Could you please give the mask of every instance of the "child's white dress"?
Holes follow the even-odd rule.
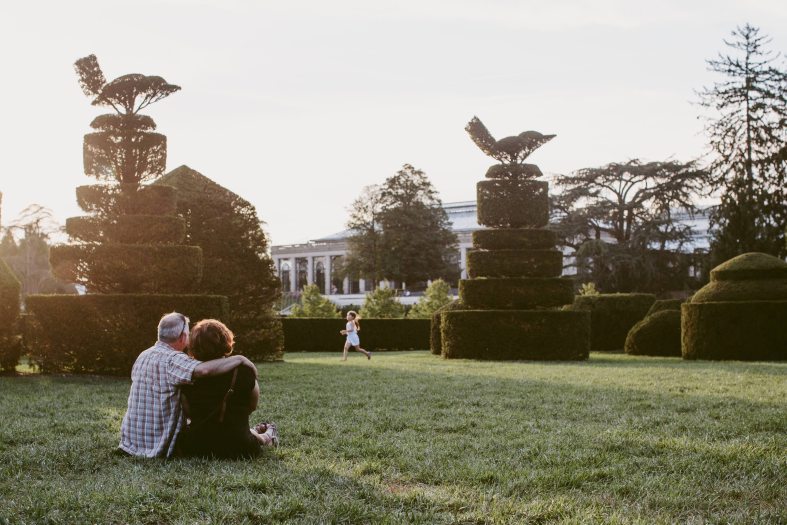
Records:
[[[360,346],[360,342],[359,337],[355,328],[355,325],[353,321],[351,321],[346,324],[347,342],[349,342],[351,346]]]

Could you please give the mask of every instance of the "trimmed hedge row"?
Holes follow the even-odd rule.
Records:
[[[456,300],[441,308],[432,315],[430,326],[430,350],[433,355],[441,355],[442,351],[442,338],[441,334],[442,328],[442,314],[447,311],[460,310],[466,308],[460,301]]]
[[[88,185],[76,187],[77,202],[81,209],[88,213],[95,213],[101,216],[116,216],[120,214],[135,215],[174,215],[176,211],[176,191],[174,187],[163,185],[152,185],[138,186],[134,184],[121,184],[107,185]]]
[[[431,319],[369,319],[360,320],[361,330],[359,334],[362,348],[373,351],[386,350],[423,350],[429,348]],[[284,352],[292,352],[341,351],[346,338],[338,333],[345,328],[346,321],[342,319],[308,318],[282,318],[282,325],[284,333]]]
[[[18,335],[18,323],[20,312],[20,301],[21,285],[11,269],[4,261],[0,259],[0,370],[10,372],[14,371],[18,362],[21,351],[20,337]]]
[[[685,359],[736,360],[750,361],[759,360],[787,360],[787,301],[741,301],[739,302],[725,302],[687,303],[682,305],[681,331],[682,337],[682,354]]]
[[[472,232],[472,241],[475,248],[490,250],[498,250],[543,249],[555,248],[557,240],[556,232],[551,230],[541,229],[513,228],[511,229],[505,228],[499,229],[485,229],[477,230]]]
[[[543,307],[555,307],[570,304],[574,296],[572,279],[564,278],[482,278],[484,279],[461,280],[459,286],[459,295],[461,302],[471,309],[519,309],[524,310]]]
[[[655,296],[651,294],[643,294],[632,293],[628,294],[604,294],[576,296],[570,310],[581,310],[590,312],[591,324],[591,351],[607,351],[624,350],[627,334],[635,324],[644,318],[655,301]]]
[[[90,282],[90,293],[186,293],[197,288],[202,276],[202,249],[195,246],[184,246],[106,244],[102,245],[73,245],[53,246],[50,251],[50,260],[54,275],[68,282]]]
[[[632,355],[663,356],[681,356],[681,310],[663,309],[647,316],[632,327],[626,338],[625,345],[625,353]]]
[[[31,315],[25,324],[25,344],[33,361],[46,373],[58,372],[127,375],[139,353],[153,345],[157,337],[157,325],[162,315],[176,310],[188,316],[193,324],[202,319],[213,318],[226,321],[229,315],[227,298],[223,296],[185,295],[157,295],[125,294],[121,295],[32,295],[27,297],[26,305]]]
[[[443,356],[447,358],[468,358],[502,360],[580,360],[587,359],[589,351],[590,317],[586,311],[563,311],[461,310],[444,312],[442,327],[442,342]]]
[[[488,179],[477,183],[477,216],[479,224],[490,227],[526,227],[539,228],[548,224],[549,214],[548,183],[543,181]]]
[[[170,245],[182,243],[185,237],[185,222],[182,218],[174,216],[150,215],[125,215],[118,217],[117,223],[109,223],[104,219],[91,216],[77,217],[71,217],[66,220],[66,233],[75,240],[91,243],[156,244],[165,244]]]
[[[656,300],[648,311],[646,317],[661,311],[668,310],[674,310],[679,312],[681,308],[681,304],[685,301],[681,299],[669,299],[667,300]]]
[[[480,277],[559,277],[562,272],[563,255],[560,251],[553,249],[525,249],[523,250],[497,250],[493,251],[477,250],[469,251],[467,255],[467,268],[468,274],[471,278]]]

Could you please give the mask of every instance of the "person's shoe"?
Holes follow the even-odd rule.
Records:
[[[371,358],[372,353],[369,351],[367,354],[367,360],[370,360]]]
[[[264,434],[268,436],[271,440],[271,446],[275,448],[279,446],[279,435],[275,423],[269,422],[267,424],[267,428]]]

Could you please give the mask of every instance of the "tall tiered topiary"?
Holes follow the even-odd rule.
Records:
[[[449,358],[573,360],[588,358],[590,325],[588,312],[562,311],[557,308],[573,302],[573,282],[562,277],[562,253],[555,248],[556,238],[554,232],[544,229],[548,221],[548,182],[534,180],[543,174],[537,165],[524,163],[528,155],[555,136],[530,131],[496,141],[480,120],[474,116],[465,129],[483,152],[500,162],[487,170],[486,179],[477,184],[478,223],[489,228],[473,232],[473,250],[468,254],[467,269],[471,279],[460,281],[459,294],[463,308],[442,313],[442,355]]]
[[[226,297],[195,295],[202,273],[202,252],[199,247],[183,245],[185,226],[183,219],[176,216],[176,195],[173,187],[146,184],[160,177],[166,166],[166,136],[155,132],[155,122],[139,111],[181,89],[160,77],[131,74],[107,82],[94,54],[77,61],[75,65],[83,91],[92,98],[93,105],[111,108],[115,112],[96,117],[90,125],[97,131],[85,135],[83,152],[84,172],[102,183],[77,188],[77,203],[90,216],[67,219],[66,230],[73,243],[52,248],[50,255],[53,271],[60,278],[83,285],[88,294],[80,297],[30,296],[26,304],[34,316],[31,329],[33,358],[46,371],[64,370],[78,372],[124,373],[129,370],[137,354],[155,340],[155,325],[161,314],[177,309],[195,320],[207,317],[227,318],[228,310]]]

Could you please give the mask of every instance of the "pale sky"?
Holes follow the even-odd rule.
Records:
[[[380,183],[407,162],[426,172],[445,202],[475,199],[475,184],[493,162],[478,151],[462,128],[473,115],[479,116],[497,139],[531,129],[558,136],[531,157],[546,173],[562,173],[636,157],[645,160],[688,160],[701,156],[705,147],[693,91],[713,82],[704,61],[723,49],[723,41],[736,26],[749,22],[774,38],[771,48],[787,52],[787,2],[772,0],[661,1],[617,0],[477,0],[321,1],[289,2],[226,0],[4,2],[0,10],[0,57],[2,61],[0,140],[2,220],[6,225],[27,205],[34,202],[49,207],[60,222],[79,213],[74,187],[95,182],[82,173],[82,137],[94,116],[107,111],[92,106],[79,88],[73,64],[76,59],[95,52],[108,80],[127,73],[159,74],[183,90],[147,109],[169,141],[168,170],[186,164],[254,203],[274,244],[296,243],[343,230],[349,206],[365,185]]]

